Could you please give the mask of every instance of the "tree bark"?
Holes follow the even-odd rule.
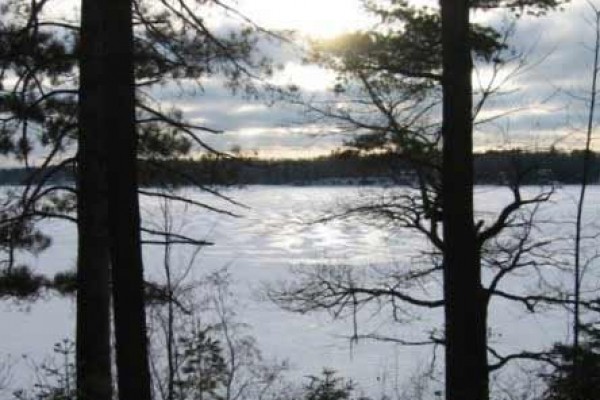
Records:
[[[446,364],[446,400],[488,400],[488,388],[487,341],[486,332],[486,301],[481,282],[481,264],[474,223],[473,198],[473,153],[472,90],[471,77],[472,67],[471,50],[469,42],[469,0],[441,0],[443,60],[443,124],[442,128],[443,144],[443,165],[442,190],[444,250],[444,273]]]
[[[104,134],[101,128],[102,109],[101,98],[101,70],[100,58],[102,54],[102,25],[96,0],[82,0],[81,16],[79,112],[79,145],[77,157],[77,203],[78,215],[77,314],[76,342],[77,386],[78,400],[112,400],[112,390],[110,334],[110,291],[109,286],[110,276],[108,244],[106,174],[106,161],[102,154]]]
[[[146,323],[144,304],[142,255],[141,250],[139,206],[138,202],[136,162],[137,150],[137,139],[135,127],[135,86],[133,62],[132,0],[104,0],[102,4],[106,34],[106,46],[103,63],[104,107],[105,114],[104,127],[107,137],[109,229],[113,286],[113,310],[114,314],[119,398],[123,400],[151,400],[147,348]]]

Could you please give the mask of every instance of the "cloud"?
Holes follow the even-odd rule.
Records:
[[[520,51],[528,54],[529,63],[523,72],[503,85],[501,96],[489,100],[480,117],[504,116],[485,125],[477,126],[475,138],[476,147],[481,149],[504,145],[509,142],[525,146],[550,145],[562,138],[559,142],[564,148],[581,146],[580,133],[586,118],[586,104],[578,97],[589,96],[592,56],[589,49],[594,39],[593,15],[586,0],[574,0],[566,5],[564,12],[551,12],[541,17],[524,16],[516,21],[514,36],[510,38],[510,43]],[[323,137],[312,134],[313,126],[303,126],[304,116],[301,108],[278,102],[270,104],[270,98],[256,99],[238,94],[233,96],[217,78],[209,78],[197,83],[186,81],[179,85],[171,84],[153,89],[152,96],[161,102],[163,108],[174,106],[182,110],[190,121],[226,132],[222,135],[207,138],[217,149],[226,150],[236,143],[247,149],[259,148],[271,154],[311,154],[329,151],[342,143],[342,135],[330,134],[335,129],[330,124],[322,127]],[[304,29],[306,33],[338,33],[350,29],[366,29],[374,21],[365,19],[358,0],[335,0],[344,4],[346,14],[340,14],[333,1],[324,8],[322,0],[312,0],[315,4],[293,4],[272,0],[241,0],[234,5],[265,28],[284,29]],[[302,65],[302,45],[282,45],[277,41],[264,39],[259,42],[260,53],[271,58],[282,67],[268,83],[281,85],[296,84],[310,94],[321,95],[333,82],[333,75],[316,67]],[[239,19],[234,15],[220,12],[215,9],[206,18],[211,17],[210,26],[222,33],[230,31]],[[506,12],[474,12],[475,20],[498,27],[506,27],[511,21]],[[74,11],[73,0],[60,0],[62,13]],[[419,0],[415,3],[436,6],[436,0]],[[321,26],[335,19],[329,28]],[[483,68],[484,75],[490,71]],[[305,14],[311,18],[300,17]]]
[[[151,95],[164,111],[172,107],[182,111],[186,119],[195,124],[223,131],[224,133],[215,137],[208,134],[203,136],[203,140],[220,150],[228,150],[234,145],[239,145],[244,149],[260,150],[260,154],[295,156],[302,155],[309,156],[328,153],[343,142],[338,135],[334,135],[335,127],[327,124],[316,126],[307,123],[300,107],[283,102],[273,102],[272,97],[264,93],[257,98],[240,93],[232,93],[220,78],[209,78],[199,82],[185,81],[178,84],[169,84],[153,89]],[[308,76],[315,75],[314,79],[324,82],[331,78],[326,74],[321,74],[313,67],[305,67],[299,62],[288,62],[288,66],[293,73],[286,69],[268,83],[286,85],[293,82],[302,85],[302,75]],[[324,93],[329,84],[322,87],[309,79],[307,85],[300,86],[312,94]]]
[[[340,145],[342,138],[332,127],[327,128],[311,126],[303,126],[301,127],[276,128],[266,127],[245,128],[228,132],[224,136],[207,138],[207,142],[220,148],[230,149],[235,145],[241,146],[242,150],[248,152],[256,152],[265,157],[306,157],[327,154]]]
[[[542,147],[554,145],[569,149],[583,147],[583,131],[587,121],[588,103],[591,87],[595,33],[594,14],[586,1],[577,0],[565,5],[564,11],[555,11],[540,17],[525,16],[516,20],[514,36],[508,40],[517,51],[526,55],[526,62],[517,69],[514,77],[506,81],[500,88],[501,95],[489,102],[484,109],[484,115],[506,115],[485,127],[478,127],[475,142],[478,147],[504,146],[508,141],[527,147]],[[492,22],[496,26],[507,21],[506,13],[499,13]],[[599,140],[593,143],[600,145]]]
[[[593,23],[594,13],[584,0],[578,0],[566,5],[564,11],[555,11],[541,17],[526,16],[516,20],[515,31],[509,42],[515,49],[527,55],[527,62],[521,72],[507,82],[503,89],[505,94],[489,101],[481,117],[508,114],[504,117],[479,128],[474,141],[479,148],[490,148],[512,142],[524,147],[541,147],[557,144],[564,148],[580,148],[584,145],[582,131],[587,121],[588,103],[591,87],[595,28]],[[506,25],[506,14],[496,13],[485,18],[486,22],[496,27]]]
[[[580,98],[589,96],[593,55],[589,48],[593,46],[594,28],[590,21],[593,16],[585,0],[574,0],[561,12],[551,12],[541,17],[525,16],[516,20],[515,31],[509,42],[518,51],[527,55],[527,61],[515,75],[501,86],[499,96],[489,99],[479,118],[484,119],[501,116],[488,123],[476,126],[475,145],[479,149],[511,145],[542,147],[557,143],[561,146],[569,148],[582,146],[581,131],[586,119],[586,102]],[[303,126],[304,116],[301,109],[281,102],[271,103],[268,98],[258,99],[238,94],[233,96],[216,77],[201,81],[201,85],[189,82],[179,85],[167,85],[154,91],[153,96],[162,101],[164,107],[173,106],[180,108],[190,121],[226,132],[222,135],[205,139],[218,148],[225,151],[234,144],[246,149],[256,149],[271,154],[305,154],[326,153],[343,142],[342,135],[332,133],[335,129],[330,122],[319,130],[324,135],[314,135],[315,126]],[[302,64],[300,47],[279,44],[273,41],[260,41],[261,50],[284,67],[267,83],[285,85],[294,83],[310,94],[321,95],[333,84],[333,75],[319,68]],[[478,13],[475,18],[497,27],[506,27],[511,21],[506,12]],[[484,80],[491,75],[489,67],[479,66]],[[500,72],[499,79],[505,79],[507,72]]]
[[[518,50],[528,54],[528,64],[519,74],[505,83],[501,89],[502,95],[489,100],[480,118],[503,117],[476,127],[475,143],[478,150],[514,143],[525,146],[541,146],[556,143],[568,148],[582,147],[581,133],[587,117],[586,100],[589,96],[593,55],[591,51],[594,39],[593,13],[585,0],[574,0],[561,12],[551,12],[541,17],[524,16],[516,21],[516,30],[509,42]],[[225,131],[223,135],[207,136],[206,140],[221,150],[226,150],[236,143],[246,149],[258,149],[270,154],[306,154],[325,153],[342,144],[343,138],[330,122],[319,128],[304,125],[305,119],[301,108],[280,102],[271,102],[267,95],[261,99],[231,93],[218,78],[208,78],[198,82],[184,81],[153,88],[150,94],[165,108],[176,107],[183,111],[186,118],[195,123]],[[311,95],[322,95],[333,82],[333,75],[316,67],[302,65],[302,45],[282,45],[276,41],[264,39],[259,42],[260,52],[276,61],[282,68],[267,83],[285,85],[294,83]],[[242,0],[237,4],[258,23],[268,28],[284,29],[305,27],[299,20],[299,11],[310,10],[309,15],[325,18],[325,9],[304,4],[292,6],[286,2],[270,0]],[[344,22],[344,15],[337,15],[336,30],[364,28],[369,25],[357,24],[360,14],[359,1],[341,0],[350,10],[351,19]],[[511,21],[506,12],[475,12],[475,19],[497,27],[507,26]],[[216,19],[210,23],[218,32],[228,32],[237,17],[225,18]],[[73,0],[60,0],[60,13],[73,13]],[[481,71],[484,78],[490,74],[489,68],[482,67]],[[437,3],[433,0],[426,0],[429,5]],[[321,5],[323,0],[314,0]]]

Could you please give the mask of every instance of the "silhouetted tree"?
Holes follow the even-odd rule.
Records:
[[[78,366],[88,370],[79,372],[82,395],[100,399],[111,395],[108,324],[108,210],[106,177],[108,154],[104,153],[105,136],[113,127],[101,122],[111,117],[105,108],[112,105],[102,84],[113,82],[102,62],[106,49],[107,32],[102,30],[101,13],[95,11],[99,5],[88,2],[82,5],[82,26],[75,20],[48,21],[43,12],[49,1],[33,2],[30,7],[9,0],[2,11],[11,17],[2,20],[1,51],[2,80],[12,74],[18,79],[1,94],[3,154],[13,154],[28,167],[33,147],[50,148],[40,167],[28,174],[24,191],[13,197],[5,209],[11,216],[1,222],[8,235],[9,265],[13,265],[15,249],[23,242],[22,248],[42,249],[43,238],[33,230],[33,223],[42,218],[59,218],[78,222],[80,236],[78,269],[79,273],[78,352]],[[138,156],[159,169],[167,158],[189,153],[193,146],[212,151],[196,133],[218,131],[185,122],[180,113],[163,109],[144,92],[154,85],[174,80],[198,83],[205,75],[218,73],[225,76],[231,88],[251,90],[251,72],[268,65],[254,52],[257,28],[248,23],[238,34],[214,35],[197,16],[197,6],[183,2],[166,0],[149,7],[138,0],[129,6],[132,10],[131,21],[137,24],[132,58],[136,64],[137,109],[130,117],[137,125],[138,132],[130,145],[135,147],[140,140]],[[59,158],[72,151],[72,145],[78,140],[76,190],[67,184],[46,185],[64,169],[73,167],[75,157]],[[17,280],[9,267],[6,284],[30,279],[20,286],[34,291],[51,282],[21,269]],[[81,111],[77,114],[77,75],[73,67],[78,56],[81,60]],[[166,196],[213,210],[212,206],[145,189],[141,193],[147,196]],[[181,236],[178,242],[200,245],[204,242]],[[141,228],[149,235],[163,237],[161,232]],[[215,2],[215,6],[234,11],[224,3]],[[77,203],[79,221],[72,216]],[[192,177],[187,177],[186,183],[196,183]],[[144,242],[152,244],[161,241],[149,239]],[[203,2],[201,6],[211,6],[212,2]],[[35,134],[42,131],[38,142]]]
[[[83,8],[83,21],[86,12],[94,11],[100,28],[97,38],[100,44],[98,85],[99,89],[98,134],[102,139],[101,155],[105,153],[108,215],[107,213],[111,269],[112,297],[115,331],[115,341],[119,399],[151,400],[151,388],[148,361],[143,272],[137,178],[137,144],[135,98],[133,15],[133,2],[125,0],[111,0],[100,3],[94,10]]]
[[[77,215],[78,235],[76,352],[78,396],[82,399],[112,400],[112,383],[110,325],[110,263],[107,192],[106,134],[111,128],[103,120],[106,115],[104,109],[108,92],[104,92],[105,76],[104,56],[106,39],[104,38],[106,13],[99,2],[82,0],[81,13],[79,74],[80,78],[78,103],[79,107],[78,121],[79,125],[77,163]]]
[[[552,370],[548,373],[542,375],[547,385],[543,400],[591,400],[596,398],[600,388],[600,337],[598,329],[592,324],[580,324],[581,335],[586,340],[581,340],[578,346],[571,345],[555,345]]]
[[[353,314],[367,303],[381,304],[382,299],[388,299],[394,318],[401,320],[402,307],[445,308],[445,326],[443,335],[434,332],[424,342],[396,341],[405,344],[439,343],[446,347],[446,398],[452,400],[484,400],[488,398],[488,373],[514,359],[541,357],[529,352],[503,356],[487,346],[487,311],[492,295],[523,304],[531,311],[539,301],[558,302],[562,299],[542,295],[514,294],[502,290],[498,284],[510,273],[528,267],[538,268],[543,262],[534,254],[547,244],[532,239],[533,216],[538,204],[547,200],[552,190],[524,199],[520,187],[521,177],[518,173],[509,183],[513,199],[493,220],[476,222],[473,207],[474,162],[473,151],[473,124],[485,102],[498,88],[494,80],[478,94],[474,105],[471,79],[473,67],[472,56],[490,64],[494,76],[506,61],[502,53],[507,47],[505,37],[491,28],[469,23],[471,9],[504,7],[538,13],[554,8],[558,3],[554,1],[487,1],[483,2],[441,1],[440,11],[410,6],[406,1],[391,1],[388,6],[367,3],[390,29],[349,35],[317,47],[313,60],[336,71],[339,77],[333,97],[321,102],[299,101],[317,121],[333,121],[344,130],[359,133],[351,145],[365,152],[388,152],[409,161],[415,173],[416,190],[383,197],[379,201],[352,207],[323,219],[361,214],[378,217],[393,226],[412,229],[425,236],[434,249],[429,255],[432,262],[421,268],[412,266],[405,271],[390,271],[385,281],[361,281],[347,268],[321,268],[303,275],[299,281],[273,293],[275,300],[295,311],[326,309],[337,315],[349,308]],[[420,286],[425,279],[442,273],[444,288],[440,298],[420,297],[410,290]],[[493,275],[486,288],[482,282],[482,268],[485,264]],[[437,122],[441,105],[441,127]],[[488,363],[488,352],[496,359]]]

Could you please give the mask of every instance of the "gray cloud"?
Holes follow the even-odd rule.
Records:
[[[512,142],[522,146],[547,146],[555,143],[565,148],[581,147],[583,143],[582,138],[582,129],[587,119],[587,101],[591,87],[593,54],[592,50],[595,38],[594,27],[590,21],[594,15],[586,2],[579,0],[566,5],[564,12],[553,12],[540,18],[527,17],[517,20],[515,34],[510,43],[517,49],[527,54],[528,65],[521,74],[508,83],[508,89],[515,92],[490,102],[485,112],[489,115],[512,111],[510,115],[481,128],[476,140],[480,146],[494,146]],[[500,23],[502,17],[496,16],[492,23],[497,27]]]
[[[584,18],[592,16],[585,1],[577,0],[566,6],[565,12],[553,12],[540,18],[524,17],[516,21],[516,31],[510,42],[517,49],[528,54],[529,64],[503,88],[507,93],[489,101],[482,115],[483,119],[495,115],[507,115],[490,123],[478,126],[475,139],[476,147],[482,149],[504,145],[535,146],[547,146],[562,138],[559,144],[566,147],[580,146],[580,129],[585,118],[586,106],[577,96],[588,95],[591,76],[592,55],[589,48],[594,40],[593,28]],[[155,96],[166,104],[181,108],[190,121],[225,131],[224,135],[206,139],[218,148],[226,150],[236,143],[246,149],[257,149],[273,155],[278,151],[287,154],[311,154],[329,151],[342,143],[341,135],[310,135],[316,131],[314,126],[302,127],[303,116],[299,108],[280,103],[267,106],[267,101],[247,98],[241,95],[234,96],[215,79],[202,81],[202,90],[193,85],[185,84],[180,87],[169,85],[155,92]],[[298,48],[282,47],[271,41],[261,44],[266,53],[281,63],[292,67],[291,71],[301,71]],[[505,24],[506,16],[497,13],[486,17],[489,23],[498,26]],[[311,90],[316,94],[322,94],[326,88],[324,83],[320,91],[317,83]],[[293,75],[289,78],[311,83],[311,77],[300,77]],[[321,134],[334,132],[332,125],[320,128]],[[482,72],[487,74],[484,66]]]

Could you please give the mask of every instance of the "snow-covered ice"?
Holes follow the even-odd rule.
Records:
[[[227,265],[234,282],[234,291],[241,308],[238,317],[252,326],[252,332],[265,356],[289,359],[295,376],[317,374],[324,367],[329,367],[354,380],[369,393],[377,395],[383,386],[408,378],[416,366],[428,363],[431,349],[401,347],[394,344],[362,341],[352,345],[346,337],[351,334],[351,320],[334,321],[326,314],[297,315],[288,313],[261,299],[258,294],[264,283],[277,281],[290,276],[289,268],[323,264],[346,264],[358,267],[407,263],[426,245],[413,234],[385,229],[353,219],[322,224],[308,224],[328,210],[357,201],[364,193],[380,190],[376,188],[332,187],[251,186],[246,188],[225,190],[224,194],[249,207],[241,208],[192,189],[182,189],[182,194],[242,214],[239,219],[179,205],[174,208],[174,224],[178,232],[215,242],[200,252],[192,274],[192,280]],[[74,301],[46,295],[34,304],[26,305],[4,302],[0,307],[0,356],[11,355],[16,365],[14,374],[18,377],[27,369],[24,361],[18,361],[23,353],[38,358],[51,352],[53,343],[74,335]],[[491,333],[504,351],[541,348],[568,337],[568,321],[565,311],[560,311],[532,316],[503,302],[493,302],[490,317]],[[37,257],[27,259],[39,271],[55,272],[75,267],[76,228],[64,222],[45,222],[42,229],[53,238],[53,246]],[[543,206],[540,215],[549,222],[540,225],[540,233],[551,237],[566,235],[572,230],[577,187],[566,187],[556,193],[552,202]],[[407,336],[418,336],[441,322],[441,314],[436,312],[413,324],[397,325],[380,316],[358,322],[378,325],[384,331],[397,330]],[[494,187],[481,187],[477,189],[476,203],[484,218],[510,200],[510,192]],[[161,276],[162,249],[146,248],[144,256],[147,273],[151,278]],[[144,218],[157,226],[162,222],[158,199],[144,199],[142,205]],[[599,221],[600,187],[589,187],[587,221]],[[525,190],[533,195],[538,189],[532,187]]]

